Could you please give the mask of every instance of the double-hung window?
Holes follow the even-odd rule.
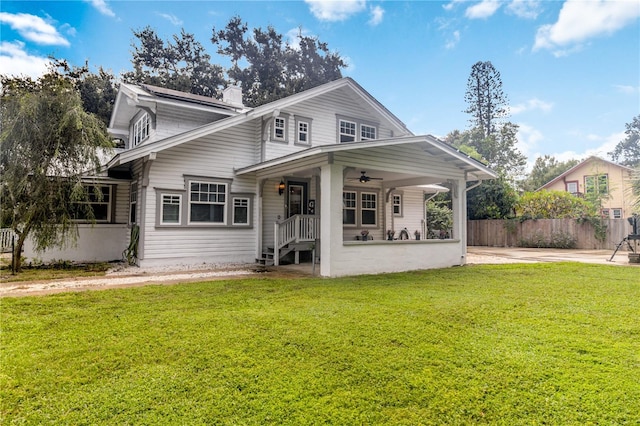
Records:
[[[310,143],[309,134],[309,122],[305,121],[298,121],[297,124],[297,137],[296,142],[300,144],[304,144],[307,145]]]
[[[88,196],[87,201],[75,203],[72,215],[74,220],[83,221],[89,221],[93,218],[96,222],[109,222],[111,218],[112,187],[108,185],[102,186],[85,186]]]
[[[372,140],[376,139],[376,127],[371,126],[363,124],[360,127],[361,140]]]
[[[343,191],[343,225],[356,225],[357,193],[353,191]]]
[[[149,114],[145,112],[134,124],[133,129],[133,146],[137,146],[145,139],[149,136],[150,128],[150,119]]]
[[[161,211],[161,225],[181,225],[181,216],[180,218],[182,195],[178,194],[162,194]]]
[[[283,117],[275,117],[273,123],[273,136],[274,140],[282,141],[286,141],[286,119]]]
[[[373,123],[351,118],[337,116],[338,136],[339,143],[344,143],[362,141],[373,140],[378,138],[377,130],[377,126]]]
[[[227,224],[225,214],[227,195],[227,183],[220,183],[196,181],[190,181],[189,188],[189,219],[191,223]]]
[[[402,216],[402,195],[398,194],[394,194],[392,198],[392,202],[393,214],[395,216]]]
[[[354,122],[341,119],[339,121],[339,133],[340,143],[348,142],[352,142],[356,140],[356,132],[357,124]]]
[[[377,223],[377,193],[372,193],[363,192],[360,194],[361,208],[361,224],[364,226],[375,226]]]
[[[622,217],[622,209],[618,208],[613,208],[612,210],[613,214],[613,218],[616,219],[621,219]]]

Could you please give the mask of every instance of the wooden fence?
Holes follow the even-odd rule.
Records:
[[[586,222],[580,223],[574,219],[544,219],[519,221],[520,220],[471,220],[467,222],[467,246],[520,247],[523,240],[533,240],[543,238],[549,240],[554,237],[570,236],[576,241],[575,248],[584,249],[615,249],[618,244],[632,232],[631,226],[626,219],[605,219],[601,222],[606,226],[606,236],[603,242],[596,239],[596,231],[590,223]]]

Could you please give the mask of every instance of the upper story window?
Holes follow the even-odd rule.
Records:
[[[140,117],[134,124],[133,129],[133,146],[137,146],[149,136],[151,123],[150,119],[149,114],[145,112]]]
[[[375,124],[356,119],[347,118],[338,116],[338,139],[340,143],[363,141],[377,139],[378,135],[377,128]]]
[[[608,194],[608,174],[601,174],[599,175],[595,175],[585,176],[585,193],[594,195],[599,194]]]
[[[274,118],[273,125],[273,140],[286,141],[286,125],[287,121],[285,117],[280,116]]]
[[[576,194],[579,192],[578,189],[578,181],[567,181],[566,184],[566,191],[572,194]]]
[[[347,142],[352,142],[356,140],[356,131],[357,123],[341,119],[339,122],[339,137],[340,143]]]
[[[371,140],[376,139],[376,127],[371,126],[363,124],[361,126],[361,140]]]
[[[618,208],[613,208],[612,210],[613,214],[613,218],[616,219],[621,219],[622,217],[622,209]]]
[[[307,119],[296,119],[296,143],[304,145],[311,145],[311,121]]]

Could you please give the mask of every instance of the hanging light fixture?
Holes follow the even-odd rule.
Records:
[[[281,180],[278,186],[278,192],[280,196],[284,193],[286,186],[283,180]]]

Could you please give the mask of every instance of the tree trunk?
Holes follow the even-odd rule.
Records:
[[[14,244],[12,256],[12,274],[16,274],[21,271],[22,260],[21,257],[22,249],[27,236],[28,232],[25,231],[20,234],[17,234],[18,236],[17,242]]]

